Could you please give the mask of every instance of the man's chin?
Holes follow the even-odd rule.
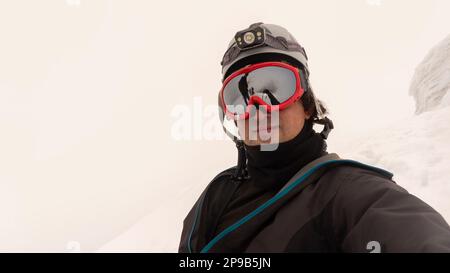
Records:
[[[260,131],[253,133],[257,136],[256,139],[249,139],[245,141],[245,144],[249,146],[265,145],[272,144],[276,144],[280,143],[280,132],[278,128],[276,129],[272,129],[271,131],[267,130],[262,130],[260,133]]]

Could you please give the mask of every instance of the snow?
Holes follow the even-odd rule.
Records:
[[[416,99],[416,113],[418,114],[435,109],[440,105],[442,99],[450,90],[450,35],[439,44],[431,49],[429,53],[416,69],[410,88],[409,93]],[[448,95],[446,100],[448,103]]]
[[[440,107],[450,106],[450,92],[447,92],[445,96],[443,98],[440,105],[442,106]]]
[[[203,190],[200,184],[188,188],[182,191],[180,195],[163,203],[152,212],[144,217],[125,232],[103,246],[97,251],[101,252],[177,252],[182,229],[182,225],[184,218],[193,206],[197,198]],[[161,234],[171,234],[171,236],[162,236]]]
[[[393,173],[395,182],[426,202],[442,214],[445,219],[450,223],[450,203],[447,199],[450,195],[450,187],[448,182],[450,175],[450,146],[448,142],[450,138],[450,69],[450,36],[432,50],[417,68],[411,85],[410,92],[416,99],[416,114],[401,120],[394,120],[382,128],[356,136],[352,136],[337,145],[331,152],[336,152],[343,158],[352,159],[383,168]],[[186,189],[183,193],[154,209],[152,213],[144,217],[127,231],[100,248],[99,252],[131,251],[136,252],[177,252],[183,220],[186,215],[203,189],[205,183],[201,185],[194,185]]]
[[[448,183],[448,177],[450,177],[450,146],[447,142],[450,138],[450,105],[439,109],[396,122],[378,130],[359,137],[344,145],[337,151],[340,156],[353,159],[383,168],[394,173],[394,181],[429,204],[442,214],[446,220],[450,223],[450,203],[447,198],[450,194],[450,187]]]

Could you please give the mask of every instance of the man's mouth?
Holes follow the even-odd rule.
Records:
[[[276,130],[280,128],[279,127],[278,125],[269,125],[267,126],[262,126],[255,128],[250,131],[255,132],[266,132],[266,131],[270,133],[272,130]]]

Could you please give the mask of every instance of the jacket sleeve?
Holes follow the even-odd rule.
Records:
[[[442,216],[430,206],[389,179],[378,176],[369,171],[365,171],[361,174],[353,177],[342,183],[335,196],[333,210],[333,221],[335,232],[340,240],[341,251],[347,252],[450,252],[450,228]]]
[[[188,253],[190,252],[189,245],[189,232],[194,220],[195,210],[197,203],[195,203],[195,204],[191,209],[188,214],[183,221],[182,231],[181,233],[179,245],[178,249],[178,253]]]

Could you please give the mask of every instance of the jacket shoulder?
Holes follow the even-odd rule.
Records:
[[[392,177],[385,173],[374,170],[352,166],[342,166],[329,172],[340,180],[329,211],[338,240],[343,251],[350,252],[367,252],[368,242],[375,241],[379,243],[383,252],[435,252],[448,251],[450,247],[449,227],[441,215],[425,202],[410,193],[402,187],[396,184]]]
[[[230,179],[236,170],[237,167],[235,166],[229,168],[224,170],[216,175],[208,184],[203,190],[197,201],[194,205],[192,209],[194,209],[200,201],[212,187],[216,184],[223,184],[218,182],[220,182],[225,181]]]
[[[342,191],[343,188],[348,189],[355,189],[356,192],[370,191],[374,188],[381,188],[385,187],[403,190],[401,187],[396,184],[394,180],[392,180],[393,174],[385,170],[352,160],[337,160],[323,166],[324,170],[316,184],[316,188],[328,196],[337,194]]]
[[[211,188],[215,186],[213,185],[225,184],[223,183],[219,183],[224,181],[229,180],[234,173],[237,167],[235,166],[227,169],[221,172],[215,176],[203,190],[199,197],[198,197],[196,201],[187,215],[184,220],[185,223],[190,221],[190,219],[194,217],[196,208],[201,205],[202,200],[205,198],[207,193],[211,191]]]
[[[218,174],[212,179],[210,183],[212,183],[218,180],[224,179],[225,178],[229,178],[236,172],[237,168],[237,166],[234,166],[227,169],[226,169]]]
[[[179,247],[179,252],[191,252],[190,247],[188,246],[190,239],[191,233],[193,232],[192,228],[195,226],[195,222],[198,214],[202,212],[203,203],[211,191],[217,191],[213,189],[216,185],[224,185],[227,183],[219,183],[230,179],[234,173],[237,167],[235,166],[227,169],[221,172],[215,176],[205,188],[197,199],[188,213],[184,218]]]
[[[383,169],[355,161],[351,160],[344,160],[341,162],[337,162],[336,166],[330,168],[324,173],[323,178],[333,180],[338,180],[342,184],[357,184],[364,181],[375,181],[379,183],[385,183],[397,185],[393,179],[393,174]]]

